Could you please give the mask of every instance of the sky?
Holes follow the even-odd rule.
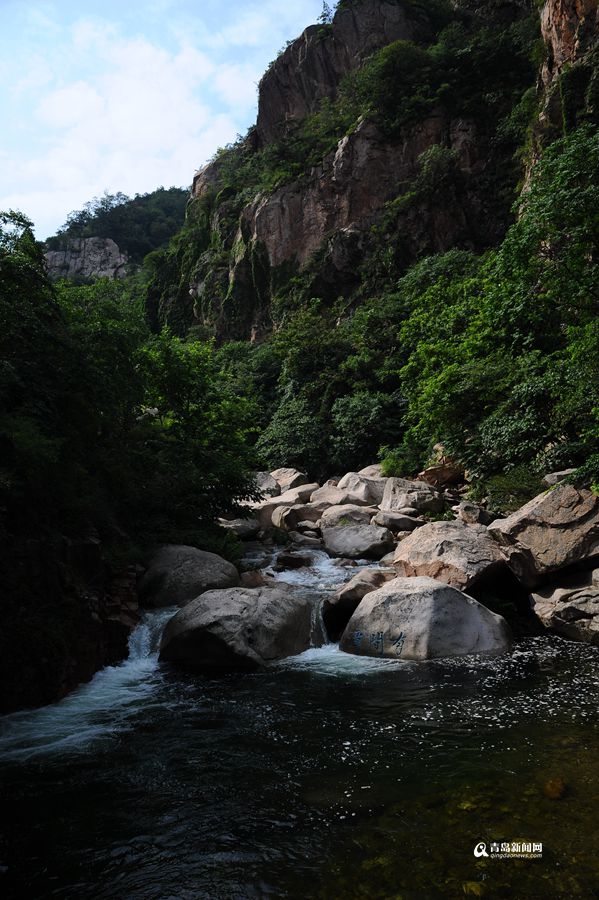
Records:
[[[0,0],[0,210],[17,209],[33,220],[37,239],[43,240],[64,223],[69,212],[80,209],[85,202],[105,192],[144,193],[161,186],[190,186],[194,174],[219,148],[232,141],[256,120],[257,84],[266,67],[284,45],[319,17],[323,0],[102,0]]]

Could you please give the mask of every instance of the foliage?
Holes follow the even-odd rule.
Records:
[[[65,283],[52,287],[45,276],[41,254],[25,217],[3,213],[0,237],[0,436],[3,463],[0,475],[0,504],[4,532],[18,533],[40,527],[77,532],[90,520],[108,541],[125,527],[140,547],[161,540],[189,537],[250,493],[248,435],[253,411],[249,400],[237,397],[226,375],[219,372],[212,345],[182,342],[167,331],[153,337],[148,334],[134,280],[124,284],[102,280],[82,288]]]
[[[519,216],[498,249],[481,254],[458,250],[423,259],[400,278],[366,296],[354,310],[326,305],[297,288],[312,283],[310,274],[296,277],[295,304],[288,305],[278,330],[261,346],[237,345],[219,350],[220,361],[258,400],[263,428],[257,447],[265,464],[292,464],[308,468],[315,476],[371,463],[380,454],[386,475],[415,475],[438,440],[483,483],[501,473],[531,473],[536,488],[540,471],[584,464],[587,478],[598,479],[593,464],[599,449],[599,349],[598,286],[599,134],[588,124],[548,148],[520,205]],[[451,158],[433,148],[425,160],[431,172],[442,171]]]
[[[181,228],[189,195],[186,189],[173,187],[166,189],[162,187],[150,193],[137,194],[132,199],[120,192],[114,195],[107,193],[86,203],[82,209],[70,213],[65,224],[46,242],[48,249],[60,249],[68,239],[91,237],[111,238],[133,263],[140,263],[147,254],[167,243]]]

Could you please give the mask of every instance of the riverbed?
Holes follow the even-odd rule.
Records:
[[[148,613],[131,638],[129,660],[103,671],[60,703],[0,719],[0,765],[3,786],[0,897],[13,898],[236,900],[240,898],[456,898],[466,896],[539,898],[599,896],[598,766],[599,650],[550,636],[524,639],[509,653],[493,659],[473,657],[424,663],[396,662],[350,656],[331,644],[313,648],[264,672],[207,678],[181,674],[158,664],[157,649],[161,630],[176,609]],[[280,575],[316,597],[352,574],[318,555],[315,568]],[[536,859],[490,851],[508,845],[543,845]]]

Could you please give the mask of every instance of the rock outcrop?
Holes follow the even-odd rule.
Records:
[[[540,12],[541,30],[546,49],[546,55],[540,73],[540,85],[541,89],[539,121],[536,130],[536,142],[528,169],[528,179],[540,153],[543,143],[561,135],[564,129],[574,126],[580,119],[597,114],[594,85],[596,63],[596,55],[599,44],[599,7],[596,0],[545,0]]]
[[[427,577],[393,579],[379,589],[365,596],[352,616],[341,638],[340,649],[353,654],[407,660],[423,660],[477,653],[486,654],[498,654],[509,649],[511,638],[509,629],[504,619],[457,589]]]
[[[420,10],[416,7],[387,0],[363,0],[358,11],[352,4],[344,4],[336,13],[331,25],[311,25],[273,62],[259,83],[258,115],[256,128],[259,144],[265,145],[279,138],[293,125],[315,110],[324,98],[334,99],[343,76],[360,66],[365,59],[378,49],[398,39],[428,38],[433,32]]]
[[[197,672],[216,673],[233,670],[254,670],[271,662],[302,652],[310,646],[312,606],[308,599],[296,596],[290,589],[280,585],[276,587],[240,588],[207,592],[182,609],[167,625],[161,641],[160,659]]]
[[[599,497],[589,490],[576,488],[572,485],[560,483],[554,488],[538,496],[506,519],[497,520],[489,525],[489,532],[500,544],[508,564],[518,579],[526,586],[533,587],[547,580],[547,576],[572,565],[588,562],[599,554]]]
[[[183,545],[166,545],[159,550],[151,560],[139,584],[139,596],[143,605],[151,607],[159,607],[175,605],[183,606],[210,589],[233,587],[239,584],[239,573],[233,565],[216,554]]]
[[[119,279],[125,277],[127,273],[128,261],[127,255],[121,252],[116,243],[109,238],[90,237],[88,238],[72,238],[66,241],[64,249],[47,251],[45,255],[48,274],[54,280],[62,278],[81,281],[99,278]]]

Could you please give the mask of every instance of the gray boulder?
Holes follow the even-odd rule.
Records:
[[[334,527],[338,525],[360,524],[369,525],[372,517],[376,512],[376,508],[372,507],[367,507],[354,504],[345,504],[328,507],[322,514],[321,523],[321,527]]]
[[[545,627],[567,638],[599,646],[599,569],[576,573],[561,579],[556,583],[538,588],[531,594],[534,611]]]
[[[393,534],[388,529],[370,525],[347,525],[323,528],[322,532],[325,548],[331,556],[356,559],[365,558],[379,559],[389,552],[394,546]]]
[[[487,580],[505,571],[505,563],[498,544],[489,534],[487,529],[480,525],[467,525],[460,521],[439,521],[426,524],[403,539],[398,545],[395,552],[394,565],[399,577],[428,576],[463,590],[471,589],[483,579]]]
[[[46,265],[49,277],[53,280],[60,278],[72,279],[83,278],[87,279],[98,278],[120,279],[126,277],[128,260],[127,255],[121,251],[116,243],[111,238],[93,237],[85,238],[72,238],[66,241],[62,249],[49,251],[45,255]]]
[[[299,525],[307,522],[314,526],[318,521],[323,513],[323,504],[294,504],[290,506],[279,506],[274,509],[271,514],[271,522],[274,526],[283,530],[291,531],[298,529]]]
[[[269,663],[304,651],[310,647],[312,606],[309,600],[295,594],[286,586],[280,585],[275,587],[239,588],[207,592],[190,603],[168,622],[161,641],[160,659],[196,672],[215,673],[231,670],[254,670]]]
[[[384,479],[386,476],[383,475],[382,468],[382,464],[373,464],[363,468],[359,470],[358,474],[373,479]]]
[[[471,502],[466,501],[462,501],[451,508],[456,515],[456,517],[467,524],[479,524],[487,527],[492,521],[492,516],[484,509]]]
[[[280,507],[288,507],[305,504],[316,487],[319,487],[315,484],[291,489],[276,497],[268,498],[253,506],[254,514],[258,519],[263,530],[273,527],[272,517],[274,510]],[[308,518],[307,514],[304,518]]]
[[[341,478],[337,486],[339,490],[347,491],[376,506],[381,503],[387,479],[383,477],[378,477],[372,478],[360,473],[350,472]]]
[[[425,524],[424,520],[405,515],[399,511],[389,510],[380,510],[372,518],[371,524],[387,528],[394,531],[404,531],[411,532],[420,526]]]
[[[137,588],[141,604],[151,607],[159,607],[175,605],[183,606],[204,592],[216,588],[225,588],[237,586],[240,581],[239,573],[233,565],[216,554],[183,545],[164,545],[152,558]]]
[[[364,596],[380,587],[386,582],[394,578],[394,573],[380,569],[361,569],[333,595],[324,600],[322,608],[323,619],[328,636],[332,640],[338,640],[351,616]]]
[[[257,536],[260,530],[260,522],[256,519],[252,518],[246,519],[227,519],[219,518],[216,523],[221,527],[236,535],[240,540],[251,540]]]
[[[516,576],[526,586],[533,587],[541,583],[550,574],[573,564],[588,561],[599,553],[599,497],[587,489],[578,489],[572,485],[560,483],[554,488],[538,496],[507,518],[491,522],[488,531],[499,543],[510,567]]]
[[[444,507],[443,498],[432,486],[423,481],[411,481],[400,478],[388,478],[386,483],[382,500],[380,504],[381,510],[399,510],[403,508],[412,508],[420,512],[428,512],[437,513],[442,511]]]
[[[258,490],[263,495],[272,497],[280,494],[281,490],[280,486],[270,473],[266,472],[258,472],[253,476]]]
[[[279,486],[281,493],[285,492],[290,489],[307,484],[309,480],[306,474],[294,468],[284,467],[277,469],[270,473],[271,476]]]
[[[493,613],[475,600],[455,588],[427,577],[396,578],[365,596],[348,622],[340,641],[340,649],[353,654],[409,660],[422,660],[471,654],[497,654],[508,650],[511,640],[509,627],[502,617]]]
[[[543,477],[543,482],[550,487],[554,486],[562,481],[572,474],[576,471],[574,468],[569,468],[564,470],[548,473]]]

